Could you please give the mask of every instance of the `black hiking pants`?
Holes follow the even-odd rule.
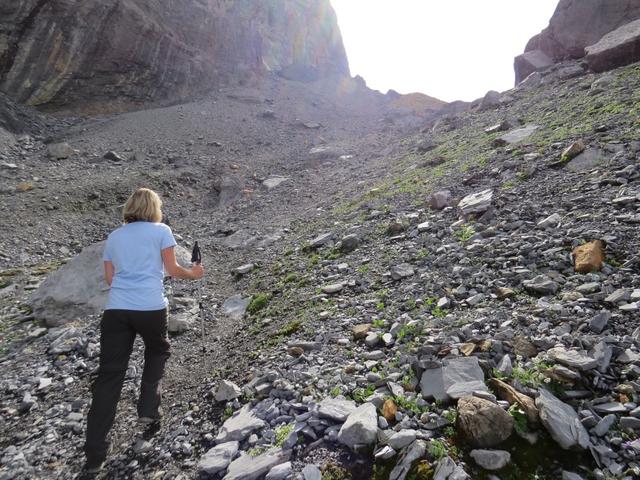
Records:
[[[106,457],[109,445],[106,439],[108,433],[114,422],[118,402],[125,377],[136,334],[140,334],[145,344],[145,359],[137,410],[139,417],[160,418],[159,408],[161,401],[161,382],[166,362],[170,355],[170,346],[167,335],[167,310],[163,309],[154,311],[110,310],[104,311],[101,323],[101,334],[100,341],[101,349],[98,375],[92,387],[93,398],[87,421],[87,432],[85,450],[88,462],[103,461]]]

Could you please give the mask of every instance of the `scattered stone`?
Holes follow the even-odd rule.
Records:
[[[600,333],[606,328],[608,323],[612,316],[611,312],[607,311],[608,310],[603,310],[592,318],[589,324],[591,330],[596,333]]]
[[[344,289],[345,285],[342,283],[337,283],[335,284],[331,284],[321,287],[321,291],[326,294],[334,294],[338,293]]]
[[[287,177],[279,176],[271,176],[263,181],[262,184],[268,189],[266,190],[271,190],[277,187],[283,183],[289,181],[287,180],[291,180]]]
[[[322,480],[322,474],[320,470],[317,466],[313,465],[307,465],[303,468],[302,473],[304,480]]]
[[[445,401],[452,398],[457,399],[466,395],[471,395],[476,391],[486,391],[487,387],[484,383],[484,374],[479,365],[477,357],[472,356],[470,357],[462,357],[445,360],[442,367],[425,370],[422,375],[420,384],[422,395],[425,399],[433,398],[438,401]]]
[[[567,450],[576,447],[586,449],[590,443],[588,433],[580,421],[574,409],[558,399],[546,389],[541,389],[540,393],[535,402],[540,412],[540,420],[552,437],[562,448]]]
[[[125,160],[124,158],[117,153],[113,151],[107,151],[109,152],[105,153],[103,157],[104,159],[116,162],[124,162]]]
[[[410,264],[404,263],[397,265],[393,266],[390,270],[392,279],[397,281],[414,275],[414,269]]]
[[[389,480],[405,480],[414,463],[421,458],[425,456],[427,448],[425,442],[421,440],[417,440],[411,444],[411,445],[401,457],[389,475]]]
[[[384,402],[382,411],[385,419],[390,423],[395,421],[398,411],[397,407],[395,403],[392,399],[388,399]]]
[[[598,366],[598,361],[588,355],[585,351],[568,350],[562,346],[558,346],[546,351],[549,357],[557,362],[572,368],[584,371],[591,370]]]
[[[354,451],[359,446],[373,445],[376,441],[377,435],[377,420],[376,409],[374,405],[370,403],[365,403],[360,406],[350,414],[338,433],[338,440]]]
[[[311,249],[318,249],[332,242],[335,236],[333,232],[329,232],[320,235],[310,241],[308,247]]]
[[[239,320],[243,318],[247,308],[251,301],[251,297],[244,297],[241,295],[234,295],[225,301],[222,306],[222,310],[223,314],[227,316],[233,320]]]
[[[572,254],[574,261],[574,266],[577,273],[588,273],[601,270],[605,257],[604,248],[605,250],[605,243],[601,240],[595,240],[575,248]]]
[[[320,402],[318,413],[321,418],[327,418],[337,422],[345,422],[349,416],[357,409],[355,401],[338,398],[326,398]]]
[[[573,143],[562,152],[561,159],[564,162],[569,162],[585,150],[585,146],[583,140],[579,140]]]
[[[458,409],[457,426],[459,431],[473,447],[492,447],[501,443],[511,435],[513,428],[513,419],[505,410],[496,404],[484,399],[470,396],[463,397],[458,400]]]
[[[555,213],[544,219],[537,224],[538,228],[544,229],[553,227],[554,228],[556,227],[560,224],[561,220],[561,216],[557,213]]]
[[[243,454],[237,459],[232,462],[229,466],[227,473],[222,480],[257,480],[263,477],[276,466],[287,461],[289,457],[289,453],[285,452],[280,449],[272,449],[258,456],[252,456],[247,454]]]
[[[222,380],[219,385],[215,395],[215,400],[218,402],[224,402],[228,401],[233,400],[241,396],[242,392],[239,386],[230,381],[226,380]]]
[[[489,189],[474,194],[468,195],[461,200],[458,205],[459,210],[461,211],[463,215],[467,216],[475,214],[481,214],[485,212],[490,208],[493,197],[493,191]]]
[[[555,282],[545,275],[538,275],[531,280],[527,280],[523,281],[523,285],[528,291],[546,296],[555,294],[559,290],[559,285]]]
[[[216,443],[220,444],[235,441],[242,441],[248,437],[252,432],[265,426],[265,422],[256,416],[250,409],[250,405],[245,405],[242,409],[237,412],[222,425],[216,438]]]
[[[513,130],[502,136],[495,139],[493,145],[498,147],[513,144],[519,143],[523,141],[537,131],[539,127],[535,125],[532,125]]]
[[[486,470],[498,470],[503,468],[510,463],[511,459],[510,453],[506,451],[496,450],[487,450],[475,449],[470,452],[470,455],[478,465]]]
[[[276,466],[272,468],[266,476],[264,480],[284,480],[288,478],[292,473],[292,466],[291,462],[286,462]]]
[[[247,264],[245,264],[235,268],[233,272],[237,275],[241,276],[246,274],[252,271],[255,267],[255,265],[251,263]]]
[[[47,149],[49,157],[55,160],[67,159],[76,153],[74,149],[67,143],[58,143],[56,144],[50,144]]]
[[[341,252],[345,253],[349,253],[357,249],[360,243],[360,240],[358,236],[354,234],[351,234],[346,236],[341,239],[339,248]]]
[[[451,205],[452,199],[452,193],[448,190],[442,190],[432,194],[429,201],[431,208],[435,210],[441,210]]]
[[[362,340],[366,338],[367,334],[371,331],[372,325],[370,324],[358,324],[360,325],[355,325],[352,329],[352,333],[355,340]]]
[[[235,441],[220,444],[208,450],[201,458],[197,466],[199,474],[214,475],[221,471],[225,470],[230,464],[233,458],[237,453],[239,449],[239,442]]]

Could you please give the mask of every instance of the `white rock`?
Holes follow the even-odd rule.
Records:
[[[245,405],[242,409],[235,413],[232,417],[225,421],[216,438],[216,443],[220,444],[232,441],[242,441],[250,435],[254,431],[266,426],[265,422],[259,418],[251,411],[249,405]]]
[[[234,441],[217,445],[210,449],[203,455],[198,464],[198,472],[202,474],[213,475],[227,468],[238,451],[240,442]]]
[[[224,402],[235,399],[241,396],[242,392],[239,386],[230,381],[226,380],[222,380],[219,385],[215,395],[215,400],[218,402]]]
[[[371,445],[376,442],[377,434],[377,418],[376,409],[374,405],[370,403],[365,403],[354,410],[348,417],[338,434],[339,441],[353,450],[357,445]]]

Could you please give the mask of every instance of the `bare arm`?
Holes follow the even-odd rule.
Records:
[[[203,277],[204,271],[202,266],[198,264],[194,265],[189,269],[183,267],[178,264],[175,254],[175,248],[173,247],[162,249],[161,252],[164,267],[168,275],[175,278],[196,280]]]
[[[110,261],[104,261],[104,278],[106,282],[109,286],[111,286],[114,274],[114,270],[113,263]]]

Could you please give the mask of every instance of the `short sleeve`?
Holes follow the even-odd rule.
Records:
[[[163,225],[162,231],[161,244],[161,250],[168,248],[176,246],[177,244],[173,235],[170,227]]]
[[[103,253],[103,261],[112,261],[111,251],[109,237],[105,243],[105,247]]]

